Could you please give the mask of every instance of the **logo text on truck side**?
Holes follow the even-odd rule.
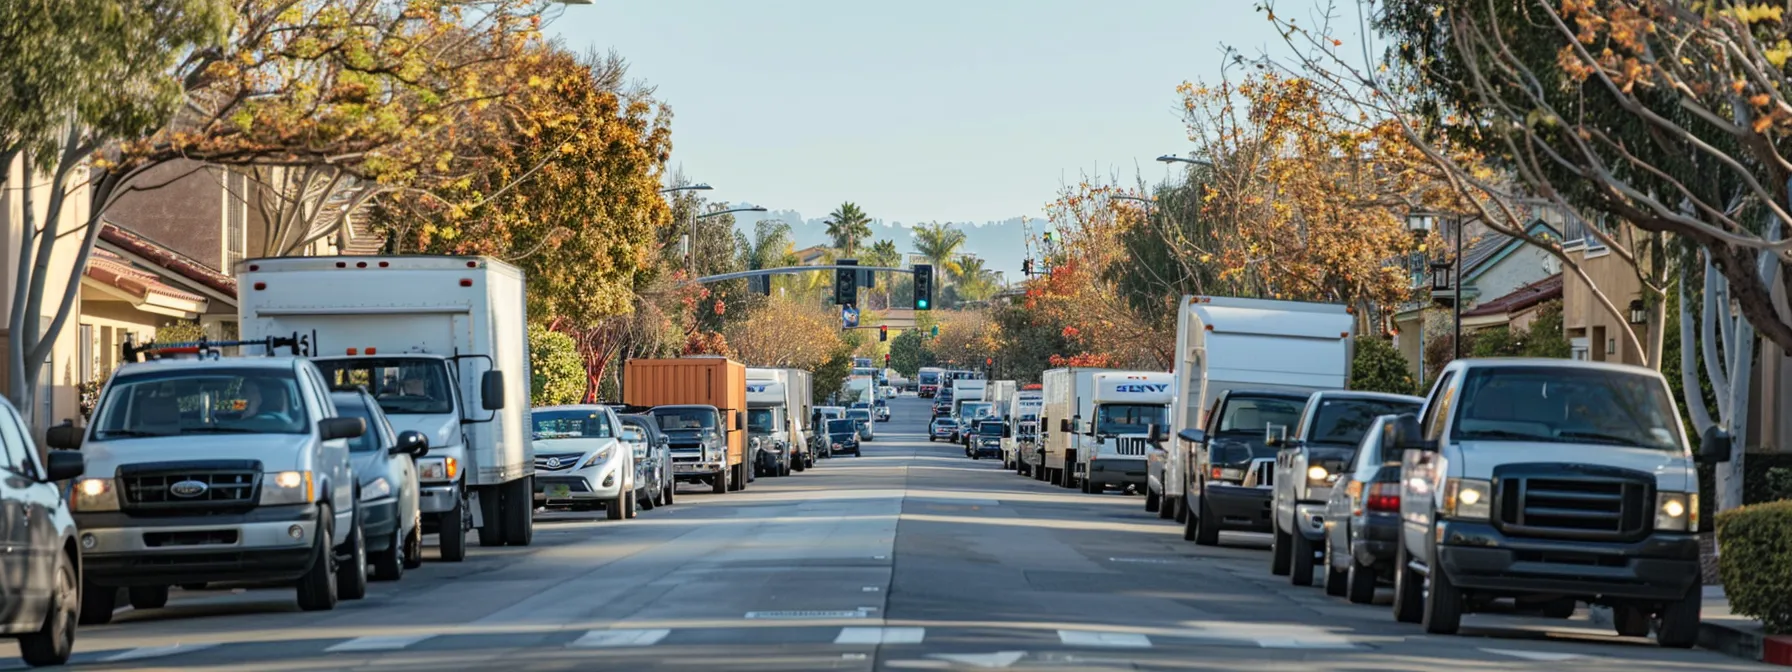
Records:
[[[1168,389],[1168,384],[1122,384],[1115,387],[1115,392],[1128,393],[1139,393],[1162,392]]]

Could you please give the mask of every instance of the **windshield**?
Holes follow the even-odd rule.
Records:
[[[978,428],[978,433],[983,436],[990,437],[999,437],[1002,435],[1003,427],[1002,423],[994,421],[988,421],[980,424]]]
[[[868,420],[870,417],[870,412],[866,409],[856,408],[848,410],[847,417],[857,420]]]
[[[702,429],[713,430],[717,427],[716,411],[706,408],[656,408],[650,412],[656,418],[662,431],[694,431]]]
[[[1305,440],[1309,443],[1328,443],[1358,445],[1373,425],[1376,418],[1382,415],[1394,415],[1419,412],[1420,403],[1374,399],[1323,399],[1316,414],[1311,433]]]
[[[939,374],[935,372],[921,372],[918,377],[919,384],[924,385],[937,385],[939,381]]]
[[[1294,427],[1298,422],[1304,406],[1304,402],[1286,399],[1239,397],[1231,397],[1225,403],[1226,407],[1218,431],[1222,433],[1233,433],[1246,432],[1263,435],[1268,426],[1275,425]]]
[[[1142,434],[1148,432],[1148,426],[1154,424],[1165,425],[1166,406],[1160,404],[1106,404],[1098,407],[1096,414],[1096,434]]]
[[[843,419],[831,420],[827,422],[827,433],[837,435],[844,434],[848,435],[856,433],[856,421]]]
[[[303,434],[311,431],[294,374],[291,370],[206,368],[157,372],[116,377],[100,407],[93,434],[95,440],[214,433]]]
[[[960,407],[960,418],[976,418],[990,415],[993,404],[976,402],[967,402]]]
[[[746,418],[747,429],[751,433],[765,434],[775,431],[774,414],[773,409],[766,408],[764,409],[749,409]]]
[[[453,391],[447,373],[447,366],[442,360],[428,358],[367,357],[363,358],[320,360],[315,362],[332,386],[360,385],[372,392],[382,409],[389,414],[438,414],[454,412]]]
[[[563,410],[547,411],[537,410],[532,412],[535,439],[574,438],[610,438],[614,436],[613,429],[604,413],[596,410]]]
[[[870,402],[855,402],[851,408],[854,409],[864,409],[870,406]]]
[[[1589,443],[1630,446],[1673,451],[1683,450],[1677,416],[1666,390],[1654,376],[1618,371],[1541,366],[1484,368],[1472,370],[1463,385],[1452,438],[1458,441],[1525,441],[1584,444]]]
[[[369,407],[357,395],[344,398],[336,398],[334,405],[340,417],[358,418],[364,421],[366,429],[361,436],[349,439],[349,447],[352,452],[370,452],[379,450],[382,444],[381,440],[383,417],[376,417],[369,412]]]

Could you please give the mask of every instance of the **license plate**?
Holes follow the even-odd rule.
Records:
[[[558,485],[547,485],[545,491],[547,498],[566,498],[570,496],[571,490],[569,485],[560,484]]]
[[[674,472],[688,472],[696,470],[696,466],[688,464],[678,464],[674,466]]]

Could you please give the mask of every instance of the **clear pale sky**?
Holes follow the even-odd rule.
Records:
[[[1281,41],[1249,0],[914,0],[878,3],[830,0],[597,0],[596,5],[568,6],[550,30],[574,49],[616,49],[631,62],[631,76],[651,84],[674,111],[674,168],[715,187],[712,199],[798,210],[806,217],[821,217],[843,201],[855,201],[875,218],[911,224],[930,220],[982,222],[1020,216],[1040,217],[1057,187],[1087,173],[1135,175],[1157,182],[1168,173],[1155,156],[1189,150],[1174,88],[1184,80],[1217,78],[1225,44],[1252,56]]]

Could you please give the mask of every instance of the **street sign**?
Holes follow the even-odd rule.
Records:
[[[859,311],[853,306],[849,304],[843,307],[842,312],[842,321],[843,329],[850,329],[857,328],[859,324]]]

